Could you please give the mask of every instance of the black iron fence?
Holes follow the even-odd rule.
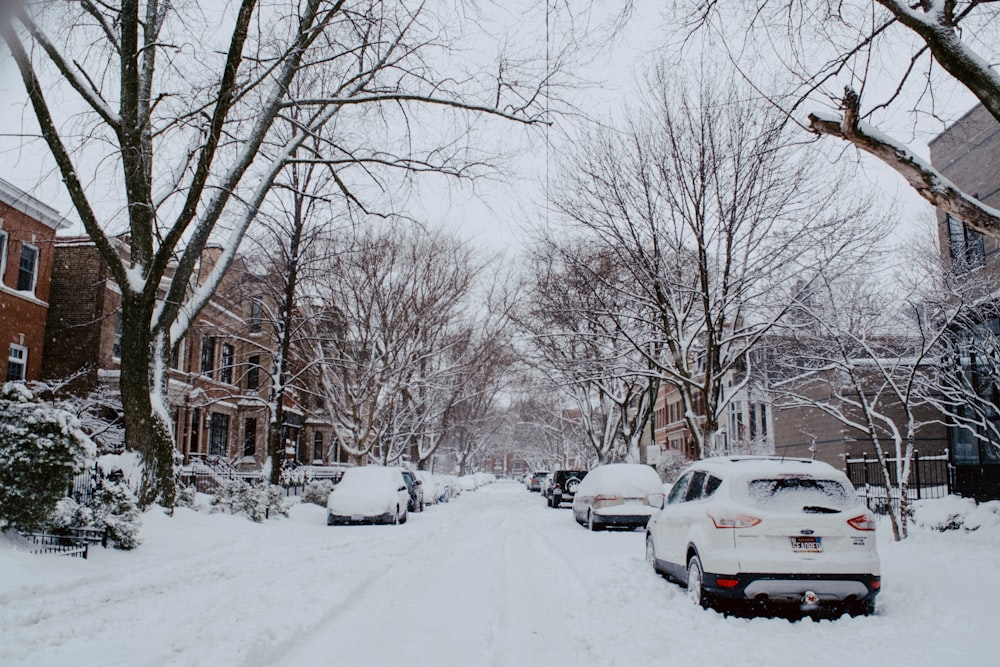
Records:
[[[200,493],[215,493],[221,484],[237,480],[252,485],[262,484],[268,481],[263,472],[259,470],[251,471],[241,471],[222,461],[198,460],[180,470],[178,482],[183,486],[192,486]],[[286,496],[297,496],[302,494],[307,484],[313,481],[325,479],[338,482],[346,468],[342,466],[302,466],[283,472],[281,485]]]
[[[890,486],[886,486],[885,477],[878,459],[865,454],[860,458],[849,458],[846,462],[848,476],[858,493],[865,501],[869,509],[878,514],[887,514],[891,508],[898,509],[900,496],[898,471],[902,461],[895,458],[888,458],[886,462],[889,472]],[[952,493],[952,479],[947,452],[939,455],[921,457],[916,450],[910,463],[907,491],[907,500],[942,498]]]

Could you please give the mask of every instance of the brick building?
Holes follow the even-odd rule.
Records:
[[[70,223],[53,209],[0,178],[0,349],[0,357],[3,361],[1,380],[36,380],[41,377],[45,346],[45,329],[50,297],[50,280],[53,258],[53,243],[57,230],[69,227]]]
[[[186,463],[199,459],[219,462],[247,470],[260,469],[267,457],[267,434],[270,421],[270,373],[278,345],[266,317],[270,304],[263,282],[238,261],[227,273],[209,304],[198,314],[172,356],[168,385],[168,402],[175,430],[175,442]],[[120,370],[121,294],[97,248],[88,238],[65,238],[55,243],[55,261],[52,276],[52,303],[49,309],[43,377],[52,379],[76,376],[73,389],[82,394],[101,386],[116,391]],[[339,448],[328,421],[310,413],[294,391],[285,399],[283,430],[288,458],[302,464],[323,465],[339,461]],[[197,277],[209,275],[221,250],[208,247],[203,254]],[[126,240],[115,240],[123,256],[129,252]]]

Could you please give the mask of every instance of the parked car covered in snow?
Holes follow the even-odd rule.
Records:
[[[423,484],[413,471],[402,467],[395,466],[391,468],[399,471],[402,475],[406,484],[409,495],[409,500],[407,508],[409,512],[422,512],[425,506]]]
[[[721,457],[699,461],[685,469],[674,485],[663,508],[651,516],[646,530],[646,556],[653,569],[687,586],[689,597],[703,607],[736,603],[756,611],[791,609],[800,614],[832,610],[867,615],[873,611],[880,588],[880,561],[876,550],[875,519],[856,494],[846,475],[825,463],[810,460],[757,457]]]
[[[439,477],[426,470],[419,470],[414,473],[422,483],[423,497],[425,504],[435,504],[447,501],[446,494],[447,488]]]
[[[645,527],[651,514],[663,505],[664,496],[662,483],[656,471],[648,465],[628,463],[602,465],[589,472],[577,487],[572,506],[575,520],[593,531],[609,527],[619,527],[631,529]]]
[[[407,519],[407,508],[410,498],[407,485],[399,468],[388,468],[380,466],[364,466],[346,470],[342,478],[330,493],[327,503],[327,525],[362,523],[405,523]]]

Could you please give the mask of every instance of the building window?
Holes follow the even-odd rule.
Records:
[[[200,435],[202,427],[201,418],[201,408],[195,408],[192,412],[189,452],[198,453],[200,445]]]
[[[33,292],[35,288],[37,275],[38,253],[38,248],[22,242],[17,285],[17,290]]]
[[[114,359],[121,359],[122,350],[121,349],[122,340],[123,320],[122,310],[117,310],[116,315],[115,328],[113,340],[112,355]]]
[[[22,381],[26,379],[26,375],[28,348],[17,344],[11,344],[9,350],[8,363],[6,381]]]
[[[964,273],[984,265],[985,259],[984,241],[982,234],[970,228],[960,219],[948,214],[947,223],[950,250],[954,268],[957,273]]]
[[[210,419],[209,450],[209,455],[218,456],[225,456],[228,452],[228,443],[229,415],[218,413],[212,413]]]
[[[253,355],[248,358],[247,383],[247,390],[255,390],[259,388],[260,365],[260,355]]]
[[[233,367],[234,349],[231,344],[223,344],[221,350],[221,357],[220,380],[227,384],[232,384],[233,374]]]
[[[181,370],[181,360],[183,356],[184,340],[183,337],[175,346],[171,356],[170,367],[175,370]]]
[[[323,433],[317,431],[314,435],[313,458],[313,463],[322,463],[323,455]]]
[[[213,337],[203,337],[201,345],[201,361],[200,370],[202,374],[211,377],[214,368],[216,339]]]
[[[257,418],[246,418],[244,429],[243,452],[243,457],[253,457],[256,452],[257,428]]]
[[[8,236],[6,232],[0,229],[0,284],[2,284],[5,275],[7,248],[7,240]],[[2,222],[1,218],[0,222]]]
[[[251,311],[249,325],[249,331],[252,333],[256,333],[260,332],[262,328],[263,312],[263,302],[258,298],[253,298],[251,302]]]

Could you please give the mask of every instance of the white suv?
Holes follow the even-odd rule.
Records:
[[[871,614],[880,588],[880,563],[876,549],[874,517],[860,501],[846,475],[827,464],[810,460],[760,457],[729,457],[700,460],[681,473],[662,508],[651,516],[646,532],[646,558],[656,571],[687,585],[689,597],[704,607],[730,602],[761,611],[790,607],[806,613],[827,608],[857,614]]]

